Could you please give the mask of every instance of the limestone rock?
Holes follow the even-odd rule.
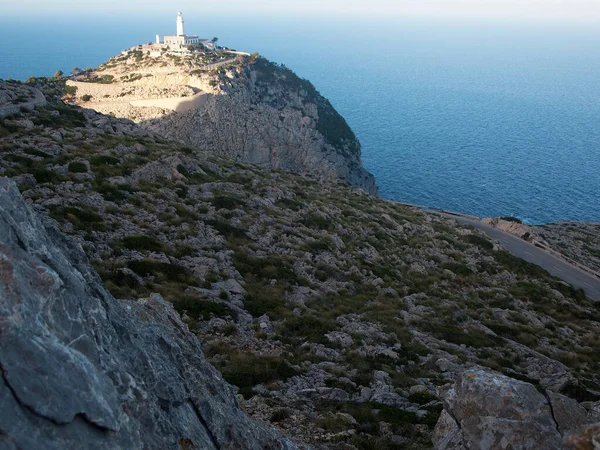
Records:
[[[45,227],[35,213],[23,201],[15,185],[6,179],[0,179],[0,363],[3,376],[0,386],[0,447],[31,449],[95,448],[100,449],[180,449],[180,445],[190,449],[243,448],[296,448],[293,444],[274,431],[249,419],[241,409],[231,390],[218,373],[205,359],[197,339],[188,330],[170,304],[157,295],[141,301],[116,301],[105,289],[96,273],[90,268],[80,247],[75,245],[51,226]]]
[[[536,390],[534,386],[481,368],[474,368],[461,373],[455,385],[448,389],[442,396],[446,412],[454,419],[462,434],[464,448],[484,449],[507,448],[551,449],[563,448],[563,443],[553,418],[551,410],[545,397]],[[460,435],[445,414],[436,428],[434,440],[437,449],[462,448],[457,443]]]
[[[558,426],[560,433],[564,435],[566,432],[582,426],[588,422],[586,409],[576,401],[559,393],[548,392],[548,397],[554,418]]]

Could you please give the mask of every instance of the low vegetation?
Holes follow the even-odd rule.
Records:
[[[497,248],[487,237],[449,220],[371,196],[345,185],[322,183],[309,177],[264,171],[169,141],[126,123],[51,101],[47,107],[21,114],[35,127],[26,131],[7,119],[0,123],[0,173],[14,178],[28,201],[57,221],[59,227],[83,247],[106,285],[117,298],[138,299],[157,292],[170,301],[199,338],[209,359],[247,400],[248,412],[308,441],[336,448],[427,448],[441,408],[436,391],[467,364],[481,364],[517,377],[526,377],[544,390],[545,376],[540,367],[552,367],[553,373],[578,381],[564,392],[578,399],[591,398],[600,390],[600,306],[538,267]]]

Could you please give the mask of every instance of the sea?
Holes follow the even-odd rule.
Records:
[[[219,43],[241,51],[257,52],[294,70],[299,76],[309,79],[346,119],[361,142],[363,165],[375,176],[383,198],[487,217],[514,216],[532,224],[566,221],[600,221],[600,25],[556,22],[410,19],[396,18],[375,19],[271,16],[238,17],[227,14],[218,17],[186,15],[186,30],[207,38],[219,37]],[[156,34],[173,34],[175,14],[171,16],[30,18],[25,21],[0,16],[0,77],[24,80],[30,76],[52,76],[57,69],[69,74],[74,67],[95,67],[123,49],[154,40]]]

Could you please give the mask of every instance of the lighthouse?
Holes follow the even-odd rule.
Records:
[[[184,52],[189,51],[183,47],[208,43],[208,40],[202,39],[195,35],[185,35],[184,22],[182,12],[178,12],[176,21],[177,25],[177,34],[174,36],[164,36],[164,44],[169,46],[170,51]],[[160,43],[159,37],[156,43]]]
[[[181,12],[178,12],[177,19],[177,36],[185,36],[184,29],[184,23],[183,16]]]

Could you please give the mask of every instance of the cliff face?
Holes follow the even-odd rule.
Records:
[[[326,99],[319,94],[311,83],[298,77],[291,71],[260,58],[250,64],[238,67],[232,73],[232,77],[220,81],[224,95],[211,95],[204,107],[182,114],[172,114],[144,123],[144,127],[188,144],[211,150],[223,156],[238,158],[263,167],[310,174],[329,180],[341,179],[374,195],[378,193],[374,178],[362,167],[360,143],[346,122]]]
[[[198,58],[176,59],[167,56],[160,58],[142,58],[134,59],[124,56],[101,66],[87,82],[70,81],[78,89],[77,96],[89,95],[91,100],[79,104],[99,111],[134,120],[143,127],[166,137],[225,156],[259,165],[266,168],[311,174],[328,181],[341,180],[374,195],[378,194],[374,177],[362,167],[360,143],[346,122],[326,99],[319,94],[311,83],[298,77],[290,70],[258,57],[239,57],[209,66],[201,66]],[[107,76],[113,77],[110,83],[97,82]]]
[[[67,448],[124,449],[214,449],[222,448],[291,449],[295,446],[270,429],[252,422],[241,410],[234,395],[218,373],[205,359],[198,341],[188,330],[170,304],[156,294],[145,300],[121,302],[116,300],[107,292],[98,276],[88,265],[81,249],[51,226],[45,227],[35,213],[23,201],[14,183],[4,178],[0,178],[0,396],[0,449],[63,449]]]

